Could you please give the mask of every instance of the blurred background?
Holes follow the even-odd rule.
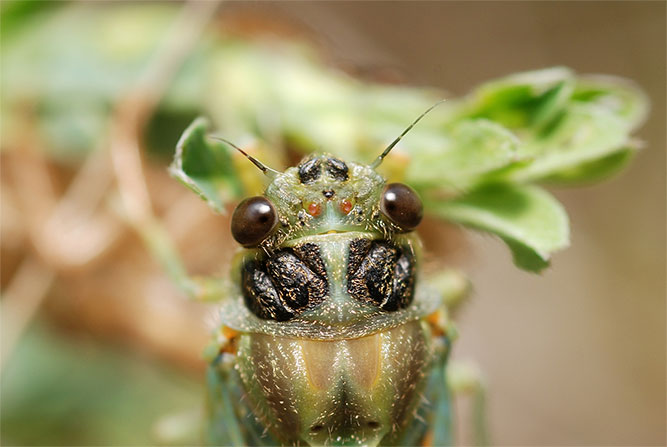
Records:
[[[492,441],[498,445],[664,445],[666,428],[665,323],[665,4],[660,2],[234,2],[203,6],[183,16],[180,3],[125,4],[121,3],[4,2],[2,6],[2,167],[2,359],[0,439],[4,445],[132,445],[155,443],[154,422],[163,416],[199,408],[204,400],[202,353],[215,311],[209,306],[188,302],[148,253],[132,225],[142,217],[141,197],[147,198],[179,250],[190,273],[223,275],[233,247],[226,218],[213,215],[205,203],[168,176],[166,169],[181,131],[205,108],[200,104],[217,102],[195,71],[214,41],[204,29],[244,37],[270,32],[276,38],[306,38],[332,64],[359,77],[444,89],[456,98],[484,81],[518,71],[562,65],[581,73],[599,73],[631,78],[649,94],[653,111],[637,135],[645,146],[625,173],[599,185],[552,191],[570,213],[572,247],[556,255],[546,273],[535,275],[517,270],[506,247],[493,238],[427,223],[423,232],[435,259],[469,273],[475,293],[459,316],[460,335],[453,358],[475,361],[486,376]],[[136,137],[141,145],[146,190],[121,177],[138,165],[130,151],[109,152]],[[134,215],[118,213],[124,187],[139,192]],[[169,42],[167,57],[158,50],[163,41]],[[461,444],[470,439],[461,423]],[[171,65],[189,56],[183,69]]]

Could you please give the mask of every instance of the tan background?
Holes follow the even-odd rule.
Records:
[[[413,83],[440,86],[459,96],[482,81],[516,71],[559,65],[569,66],[581,73],[606,73],[633,79],[647,91],[653,104],[650,119],[637,134],[647,145],[627,172],[601,185],[555,191],[571,215],[572,247],[555,256],[552,268],[538,277],[513,268],[508,251],[495,239],[470,234],[470,253],[452,258],[451,264],[467,269],[475,284],[475,294],[460,318],[461,336],[455,350],[455,358],[475,359],[486,375],[490,390],[490,416],[493,439],[499,445],[665,445],[665,4],[661,2],[424,2],[322,3],[281,3],[272,6],[324,34],[340,59],[363,64],[396,67]]]

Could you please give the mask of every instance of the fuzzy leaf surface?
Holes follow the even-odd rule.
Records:
[[[427,201],[427,210],[435,215],[460,224],[497,235],[506,242],[512,251],[515,264],[522,269],[534,272],[538,272],[548,266],[551,253],[564,248],[569,244],[569,226],[567,216],[561,204],[547,192],[536,186],[509,184],[498,184],[485,186],[455,199],[438,201],[433,200]]]
[[[207,138],[208,122],[205,118],[198,118],[188,127],[177,144],[175,159],[170,168],[170,173],[176,178],[206,201],[216,212],[223,213],[225,204],[242,193],[242,187],[236,175],[230,154],[230,149],[224,143]]]

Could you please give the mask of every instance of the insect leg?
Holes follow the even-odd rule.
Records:
[[[429,387],[435,390],[437,396],[433,399],[435,403],[432,426],[433,428],[424,445],[437,446],[444,446],[453,445],[452,404],[452,395],[459,390],[450,383],[450,369],[457,371],[457,365],[449,366],[447,362],[451,343],[457,336],[456,328],[451,318],[451,314],[455,312],[468,295],[470,291],[470,284],[466,277],[457,271],[447,270],[431,277],[426,280],[435,290],[441,300],[440,309],[426,319],[433,330],[436,356],[433,374]],[[481,435],[479,439],[487,439]]]
[[[181,445],[196,445],[200,443],[201,439],[203,416],[202,407],[198,407],[171,413],[161,416],[154,424],[152,428],[154,443],[161,446],[170,445],[176,446]]]
[[[429,388],[434,390],[434,394],[431,398],[434,405],[431,424],[432,430],[428,435],[423,445],[436,446],[449,446],[453,445],[453,435],[451,391],[446,381],[447,359],[449,357],[450,343],[448,338],[444,336],[439,336],[433,342],[442,347],[436,347],[436,363],[433,368],[432,376],[429,380]]]
[[[490,442],[486,420],[486,387],[482,374],[475,364],[465,363],[460,362],[452,362],[447,369],[446,379],[448,386],[451,390],[453,395],[458,396],[470,396],[472,403],[471,425],[474,445],[481,446],[489,445]]]
[[[206,301],[210,302],[219,301],[226,297],[230,288],[223,279],[208,277],[194,277],[189,275],[173,239],[162,223],[152,216],[137,222],[131,221],[127,216],[121,215],[128,223],[133,226],[143,241],[149,253],[162,267],[167,276],[185,293],[188,298],[198,301]]]
[[[208,425],[205,435],[205,441],[207,445],[225,445],[242,446],[246,445],[235,409],[235,405],[239,403],[240,392],[233,377],[235,360],[236,356],[228,353],[221,353],[209,366],[207,372],[208,397],[207,401]]]
[[[440,295],[442,300],[442,304],[450,317],[454,314],[469,295],[471,290],[470,282],[465,275],[458,271],[454,270],[445,270],[445,271],[432,275],[426,280],[431,287],[435,288]]]

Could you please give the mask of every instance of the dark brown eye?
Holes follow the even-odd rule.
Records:
[[[415,228],[420,222],[423,216],[423,208],[422,203],[416,192],[406,185],[399,183],[392,183],[385,186],[382,195],[380,206],[382,213],[388,217],[392,222],[404,230],[410,230]]]
[[[231,227],[232,235],[236,241],[245,246],[254,246],[259,244],[271,231],[275,226],[277,222],[277,214],[273,205],[267,198],[261,196],[257,196],[246,199],[239,204],[232,215]]]

